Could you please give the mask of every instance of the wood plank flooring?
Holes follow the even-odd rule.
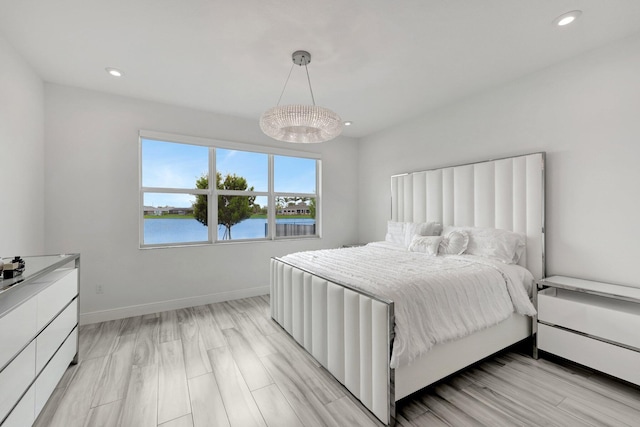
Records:
[[[122,426],[126,427],[295,426],[379,426],[351,395],[324,370],[269,317],[269,297],[263,296],[83,326],[80,330],[80,363],[68,369],[35,425],[62,427]],[[640,426],[640,389],[559,360],[534,359],[512,350],[489,359],[399,402],[397,406],[397,426]]]

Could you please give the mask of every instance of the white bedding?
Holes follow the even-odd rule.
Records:
[[[454,340],[494,325],[509,318],[514,311],[522,315],[534,316],[535,310],[529,299],[533,283],[533,275],[522,266],[505,264],[499,261],[468,255],[429,256],[423,253],[409,252],[405,249],[386,242],[375,242],[362,247],[301,252],[281,257],[283,261],[333,281],[349,285],[392,300],[395,305],[395,333],[391,361],[392,368],[408,364],[428,351],[436,344]]]

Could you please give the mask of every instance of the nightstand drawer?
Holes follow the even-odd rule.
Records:
[[[555,288],[548,288],[538,293],[538,321],[559,326],[636,348],[640,350],[640,304],[579,292]]]
[[[539,324],[537,336],[538,348],[548,352],[628,381],[640,385],[640,353],[560,329],[541,324]]]

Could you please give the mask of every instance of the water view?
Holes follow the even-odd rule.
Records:
[[[155,218],[144,220],[144,244],[155,244],[178,243],[208,241],[208,235],[207,227],[194,219]],[[242,239],[265,238],[267,218],[249,218],[231,227],[231,235],[233,240]],[[292,224],[311,225],[315,224],[315,219],[311,218],[278,218],[276,221],[277,226],[281,224]],[[221,225],[218,229],[218,239],[222,241],[225,230]],[[282,235],[279,229],[277,235]],[[300,234],[309,234],[307,233],[297,233]]]

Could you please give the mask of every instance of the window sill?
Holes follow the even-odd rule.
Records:
[[[318,240],[323,238],[319,236],[297,236],[293,237],[288,237],[273,239],[240,239],[227,241],[207,242],[181,243],[152,245],[140,245],[138,249],[142,250],[165,249],[181,248],[200,247],[206,246],[211,247],[225,245],[267,243],[275,243],[296,241],[309,240]]]

